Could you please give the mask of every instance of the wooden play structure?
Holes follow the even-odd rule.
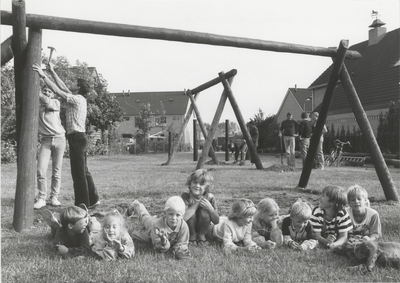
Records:
[[[186,90],[186,95],[189,96],[191,103],[184,120],[177,138],[171,151],[167,161],[164,165],[169,165],[173,157],[175,151],[177,150],[178,142],[181,138],[189,120],[194,110],[201,130],[205,139],[205,141],[200,158],[199,158],[196,169],[204,168],[203,167],[209,152],[215,165],[219,163],[212,146],[212,141],[215,135],[217,127],[221,117],[227,98],[229,100],[233,109],[242,132],[247,143],[250,151],[255,157],[255,164],[257,169],[262,169],[263,167],[255,148],[243,117],[230,87],[234,77],[238,71],[234,69],[225,74],[224,72],[219,73],[219,77],[212,80],[191,90],[192,89]],[[222,83],[224,87],[224,90],[222,94],[214,117],[211,126],[210,132],[207,132],[202,119],[200,111],[196,103],[195,98],[200,92],[217,84]]]
[[[36,178],[37,132],[38,127],[37,120],[39,105],[39,75],[31,70],[32,64],[41,62],[41,51],[42,29],[126,37],[143,38],[222,46],[227,46],[268,51],[295,53],[331,57],[334,61],[333,68],[323,100],[319,118],[317,122],[315,131],[311,139],[310,147],[298,186],[303,188],[307,186],[311,172],[311,165],[315,156],[322,129],[325,123],[335,87],[339,78],[344,87],[357,121],[368,145],[369,152],[385,194],[387,200],[399,201],[395,186],[352,82],[349,74],[344,63],[344,59],[356,59],[362,56],[356,51],[348,50],[348,41],[342,40],[337,49],[301,45],[203,33],[197,32],[90,21],[29,14],[25,14],[25,1],[12,1],[12,12],[6,11],[1,11],[1,24],[13,26],[13,35],[2,43],[1,62],[2,66],[14,57],[16,110],[17,150],[17,180],[14,211],[13,228],[18,232],[30,228],[33,222],[33,207]],[[211,150],[211,143],[225,103],[229,99],[249,146],[250,152],[256,152],[231,89],[232,81],[237,72],[233,70],[226,73],[220,72],[217,78],[196,88],[186,92],[191,101],[191,105],[185,118],[186,126],[191,114],[195,111],[198,118],[202,116],[196,106],[195,99],[199,92],[219,83],[223,83],[224,89],[212,125],[210,133],[206,133],[203,122],[198,121],[207,140],[196,168],[201,168],[204,164],[207,153]],[[257,169],[262,169],[262,165],[257,155],[256,164]],[[26,35],[27,26],[29,28],[28,41]],[[172,153],[166,165],[172,160]]]

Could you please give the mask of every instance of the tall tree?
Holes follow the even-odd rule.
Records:
[[[258,111],[250,121],[253,121],[257,127],[259,131],[259,148],[267,150],[269,148],[274,148],[278,145],[278,140],[279,124],[277,123],[277,119],[276,115],[265,116],[265,113],[259,108]]]
[[[141,110],[139,112],[135,122],[138,128],[136,137],[137,143],[138,145],[143,147],[144,148],[144,152],[147,153],[147,147],[149,134],[152,128],[151,123],[152,125],[152,119],[154,115],[154,114],[151,110],[151,104],[149,103],[141,103],[140,106],[141,106]]]
[[[14,100],[15,92],[14,69],[11,64],[7,64],[1,68],[1,139],[8,142],[15,143],[16,135],[16,128],[15,105],[15,98]]]

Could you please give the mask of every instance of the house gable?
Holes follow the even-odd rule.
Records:
[[[399,100],[400,90],[399,80],[400,76],[400,68],[398,63],[400,58],[399,49],[399,37],[400,29],[396,29],[386,34],[378,43],[368,46],[368,41],[365,41],[348,48],[357,51],[362,55],[362,59],[352,60],[346,60],[345,64],[351,77],[354,86],[365,111],[381,109],[387,109],[390,102]],[[335,90],[331,106],[328,115],[335,115],[353,112],[348,102],[347,96],[340,82]],[[332,67],[332,65],[311,84],[310,88],[314,88],[322,85],[326,85],[329,79]]]
[[[301,114],[303,111],[311,112],[313,108],[313,104],[312,99],[313,95],[313,91],[309,89],[299,88],[289,88],[278,111],[277,115],[277,119],[278,123],[285,120],[288,112],[292,113],[294,120],[300,120]]]

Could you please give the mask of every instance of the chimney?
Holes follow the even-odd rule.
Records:
[[[369,30],[369,37],[368,46],[370,46],[379,43],[379,42],[386,34],[386,27],[382,27],[387,23],[382,22],[381,20],[377,18],[378,15],[376,11],[373,11],[373,16],[377,17],[376,18],[373,22],[373,23],[368,27],[373,28]]]

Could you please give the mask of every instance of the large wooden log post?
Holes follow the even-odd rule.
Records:
[[[33,63],[41,63],[41,45],[42,35],[41,30],[34,29],[30,29],[24,69],[23,68],[22,103],[21,128],[17,166],[17,181],[15,199],[14,211],[13,228],[18,232],[31,227],[33,223],[33,206],[35,193],[36,179],[37,136],[38,132],[39,100],[40,83],[38,74],[31,69]]]
[[[283,52],[314,55],[330,57],[336,57],[337,50],[331,48],[307,46],[303,45],[262,40],[220,35],[205,33],[172,29],[148,27],[132,25],[110,23],[48,16],[27,14],[27,27],[34,27],[43,29],[96,34],[125,37],[143,38],[182,42],[222,46],[229,46],[239,48],[243,48],[268,51]],[[6,25],[11,23],[9,12],[5,11],[1,11],[1,23]],[[361,58],[361,54],[356,51],[348,51],[345,58],[352,59]]]
[[[13,58],[12,41],[12,36],[11,36],[5,40],[1,45],[1,66],[3,66]]]
[[[198,161],[198,145],[197,138],[198,140],[197,133],[197,119],[193,119],[193,161]]]
[[[315,157],[320,139],[322,134],[322,130],[325,124],[328,113],[333,97],[335,87],[336,87],[340,72],[341,71],[348,47],[348,40],[342,40],[339,45],[338,53],[335,59],[328,83],[321,106],[321,108],[317,122],[312,136],[310,141],[310,145],[302,171],[302,173],[299,182],[298,187],[303,188],[307,187],[312,168],[313,161]]]
[[[182,137],[185,129],[192,114],[194,109],[192,104],[191,103],[188,110],[184,120],[181,126],[180,131],[177,138],[175,139],[174,140],[174,145],[172,149],[168,158],[167,162],[166,162],[161,165],[169,165],[171,162],[173,158],[174,152],[176,152],[177,148]],[[195,99],[199,93],[221,82],[219,78],[216,78],[203,84],[191,90],[191,92],[194,96]],[[228,78],[235,76],[237,72],[237,70],[233,69],[232,70],[227,73],[226,72],[226,77]]]
[[[225,139],[224,143],[225,147],[225,161],[229,161],[230,152],[229,145],[229,119],[226,119],[225,122]]]
[[[24,79],[23,76],[23,71],[25,62],[26,54],[27,41],[26,36],[26,23],[25,2],[13,1],[12,4],[12,22],[13,30],[12,43],[12,47],[14,55],[14,64],[15,86],[15,100],[16,122],[16,130],[17,152],[17,159],[18,161],[19,144],[20,140],[21,124],[22,102],[22,87]]]
[[[387,200],[399,201],[399,197],[395,185],[391,177],[390,173],[380,149],[372,129],[357,93],[347,69],[344,64],[340,76],[343,87],[346,93],[351,107],[361,131],[363,136],[363,140],[365,141],[379,179],[384,191],[385,196]]]
[[[191,90],[188,90],[187,92],[187,96],[188,95],[196,115],[199,125],[205,140],[207,140],[208,134],[202,119],[200,112],[194,99],[191,93]],[[215,154],[215,152],[213,148],[211,147],[209,152],[214,163],[217,164],[218,164],[218,160]],[[199,160],[194,160],[197,161]]]
[[[230,84],[228,84],[225,78],[225,74],[222,72],[220,72],[219,75],[226,91],[230,102],[235,114],[243,134],[248,146],[248,148],[251,154],[253,154],[255,163],[257,169],[263,169],[263,166],[260,159],[258,155],[250,134],[242,115],[237,102],[233,94],[231,89]]]
[[[196,170],[199,169],[203,168],[209,151],[212,145],[212,141],[215,135],[217,128],[217,126],[220,120],[228,95],[226,89],[224,89],[217,107],[217,109],[212,122],[210,131],[208,132],[208,136],[206,140],[205,141],[203,148],[202,153],[197,164]],[[229,84],[231,84],[233,80],[233,77],[232,77],[228,79]]]

